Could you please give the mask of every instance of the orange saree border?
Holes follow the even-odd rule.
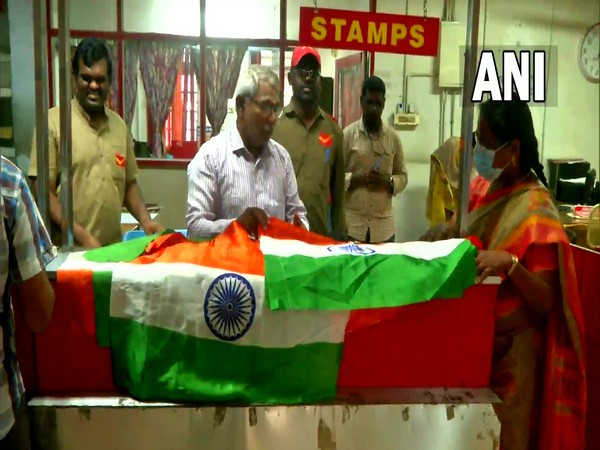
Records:
[[[488,195],[481,191],[473,193],[473,213],[493,214],[495,207],[506,200],[507,196],[514,196],[514,201],[523,206],[527,204],[525,217],[514,217],[512,208],[507,219],[502,219],[511,229],[505,238],[496,242],[493,249],[511,251],[521,258],[531,244],[559,244],[559,269],[562,293],[562,304],[549,314],[546,336],[546,350],[539,422],[539,442],[536,448],[543,450],[583,450],[585,446],[585,422],[587,395],[583,312],[579,296],[577,281],[571,249],[557,214],[549,205],[553,203],[548,192],[547,202],[540,202],[541,188],[528,182],[511,188],[499,190]],[[473,189],[487,189],[489,184],[476,179],[472,185]]]
[[[562,297],[562,314],[552,314],[549,318],[546,348],[546,375],[544,380],[542,406],[540,420],[540,449],[557,450],[583,450],[585,446],[585,426],[587,402],[586,362],[586,353],[584,335],[583,312],[579,296],[572,253],[568,242],[561,242],[559,246],[559,256]]]

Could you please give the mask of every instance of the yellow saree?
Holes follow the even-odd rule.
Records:
[[[430,223],[430,227],[446,223],[455,211],[458,200],[458,189],[460,173],[460,157],[464,146],[461,141],[461,137],[450,137],[437,149],[431,154],[430,161],[430,173],[429,184],[426,207],[426,217]],[[476,173],[472,170],[471,180]]]

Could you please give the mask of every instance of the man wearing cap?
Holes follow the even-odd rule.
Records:
[[[294,49],[292,56],[292,66],[287,78],[293,90],[292,100],[284,109],[276,124],[273,134],[273,139],[285,147],[291,156],[297,180],[300,197],[306,207],[311,231],[339,239],[345,239],[345,213],[344,209],[345,189],[345,171],[342,130],[332,118],[320,108],[319,103],[321,91],[320,60],[319,54],[314,48],[305,46]],[[331,230],[328,224],[328,200],[331,199]]]

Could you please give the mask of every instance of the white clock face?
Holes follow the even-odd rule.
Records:
[[[600,82],[600,23],[597,23],[589,29],[585,35],[580,49],[579,60],[581,69],[585,77],[589,80],[595,82]]]

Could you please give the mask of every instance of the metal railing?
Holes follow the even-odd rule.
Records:
[[[73,226],[72,172],[71,171],[72,149],[71,106],[71,56],[70,33],[68,0],[58,0],[58,26],[59,62],[60,130],[60,174],[62,225],[62,249],[66,251],[72,250],[74,245]]]
[[[61,226],[62,234],[61,250],[70,252],[74,247],[73,221],[72,174],[71,168],[72,156],[71,101],[71,53],[68,0],[58,0],[58,28],[59,62],[60,142],[60,162],[59,166],[60,180],[62,222]],[[51,11],[46,11],[46,0],[34,0],[33,5],[35,74],[36,146],[37,162],[37,204],[47,229],[51,227],[50,206],[49,164],[48,93],[47,37],[46,16]]]
[[[459,197],[458,212],[456,226],[456,230],[459,231],[461,236],[465,234],[468,226],[467,220],[471,174],[473,145],[472,144],[472,139],[474,115],[474,106],[471,100],[475,78],[475,74],[477,66],[478,52],[478,40],[480,13],[480,0],[468,0],[467,30],[466,43],[464,58],[463,103],[461,125],[461,135],[464,146],[464,150],[460,155],[460,166]]]
[[[35,83],[35,106],[37,169],[37,205],[43,220],[47,228],[51,228],[50,215],[49,192],[48,186],[49,182],[48,126],[48,91],[47,74],[48,70],[47,61],[47,38],[45,0],[34,0],[33,7],[34,51]]]

